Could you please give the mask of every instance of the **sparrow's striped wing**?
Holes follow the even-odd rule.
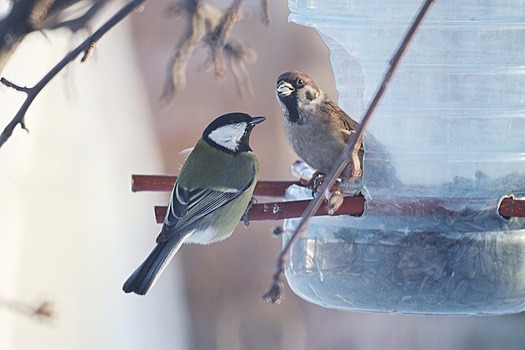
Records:
[[[359,124],[355,121],[334,103],[333,102],[333,106],[337,109],[337,114],[339,121],[341,124],[341,131],[343,134],[343,138],[347,144],[355,134],[359,126]],[[360,157],[362,160],[364,149],[361,143],[360,152]]]
[[[167,241],[175,233],[180,231],[233,200],[239,196],[253,184],[253,179],[243,187],[238,189],[234,188],[210,189],[199,189],[189,190],[176,184],[172,194],[169,207],[165,217],[164,224],[160,234],[157,238],[157,243]]]

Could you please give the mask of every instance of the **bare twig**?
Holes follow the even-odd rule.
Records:
[[[224,52],[230,60],[230,67],[237,82],[239,94],[243,97],[253,96],[253,89],[246,66],[246,63],[251,63],[255,61],[256,57],[255,51],[234,38],[230,38],[229,42],[224,46],[223,50]]]
[[[265,25],[269,25],[270,21],[269,4],[269,0],[261,0],[261,5],[263,12],[263,22]]]
[[[39,7],[35,1],[29,0],[19,0],[12,3],[13,7],[9,14],[0,21],[0,71],[2,71],[8,60],[25,36],[36,29],[32,20],[33,14]]]
[[[224,14],[220,20],[218,25],[208,34],[205,40],[211,49],[210,60],[213,64],[215,68],[215,73],[217,77],[221,77],[225,75],[226,69],[222,55],[223,50],[226,45],[226,40],[230,33],[233,26],[240,18],[239,12],[246,0],[234,0],[233,4],[230,7]]]
[[[365,129],[374,111],[387,88],[389,83],[397,68],[400,61],[416,31],[434,0],[425,0],[425,1],[418,14],[390,62],[390,66],[384,77],[382,82],[371,103],[364,115],[357,131],[353,138],[351,139],[326,177],[318,193],[323,193],[331,187],[342,170],[346,168],[352,158],[351,155],[358,151],[361,144],[357,141],[361,139]],[[277,266],[272,280],[272,284],[262,298],[267,301],[277,304],[282,300],[282,277],[289,252],[293,244],[303,232],[310,218],[319,208],[323,200],[323,196],[316,196],[310,203],[303,214],[302,219],[298,224],[294,232],[277,258]]]
[[[48,301],[44,301],[36,306],[27,305],[20,302],[7,300],[0,297],[0,307],[5,307],[14,311],[20,314],[28,316],[35,316],[42,320],[48,320],[56,318],[56,311],[54,310],[53,303]]]
[[[16,90],[21,92],[28,93],[30,89],[27,87],[25,87],[19,86],[8,80],[2,77],[1,79],[0,77],[0,83],[10,88],[12,88]]]
[[[93,5],[89,7],[87,11],[83,14],[77,17],[70,20],[61,21],[57,20],[46,20],[45,27],[53,30],[60,28],[66,28],[74,33],[82,29],[89,29],[88,25],[93,18],[98,14],[109,1],[110,0],[96,0]]]
[[[48,29],[54,29],[62,27],[68,27],[71,31],[76,31],[82,28],[86,28],[95,15],[110,0],[18,0],[12,2],[12,8],[8,15],[0,20],[0,73],[9,59],[27,34],[36,31],[42,31]],[[80,9],[76,18],[67,10],[80,7],[76,5],[82,5],[88,9],[84,12]],[[74,18],[64,22],[66,16]]]
[[[52,6],[55,1],[53,0],[42,0],[35,3],[34,11],[32,11],[28,19],[31,27],[34,28],[41,28],[42,24],[47,17],[48,13]]]
[[[171,55],[168,65],[166,79],[160,101],[162,105],[167,106],[171,102],[178,92],[185,87],[187,63],[197,48],[202,45],[207,46],[210,50],[210,57],[202,67],[206,69],[212,67],[216,77],[223,77],[226,73],[226,60],[237,82],[239,93],[243,96],[253,95],[253,91],[245,64],[251,63],[256,59],[255,51],[243,42],[230,35],[233,25],[243,19],[242,7],[247,0],[234,0],[231,6],[226,10],[221,10],[206,2],[193,0],[182,0],[178,3],[170,7],[170,13],[178,17],[185,13],[188,17],[188,25],[185,33]],[[265,18],[269,19],[267,2],[263,1],[262,7]]]
[[[8,140],[16,126],[21,125],[24,129],[24,120],[26,113],[33,101],[47,84],[65,67],[82,53],[88,54],[92,49],[92,45],[99,40],[102,36],[136,9],[144,4],[148,0],[133,0],[124,6],[96,31],[83,42],[67,55],[54,67],[34,86],[24,91],[27,94],[26,99],[15,116],[5,128],[0,136],[0,149],[7,140]]]

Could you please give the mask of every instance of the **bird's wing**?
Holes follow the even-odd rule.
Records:
[[[333,101],[326,96],[325,100],[323,102],[320,106],[325,115],[329,116],[329,119],[332,126],[338,132],[342,133],[342,139],[346,143],[352,138],[358,128],[359,124],[355,121],[348,115]],[[335,120],[333,119],[335,115]]]
[[[355,121],[341,109],[336,105],[338,111],[337,115],[342,126],[341,131],[343,134],[343,138],[347,144],[355,134],[359,126],[359,124]],[[361,154],[364,150],[363,146],[361,143],[360,152]],[[362,154],[360,156],[362,159]]]
[[[340,113],[337,114],[340,122],[341,123],[343,127],[342,128],[343,131],[346,135],[345,140],[346,138],[346,143],[355,134],[358,127],[358,123],[356,122],[349,116],[341,110],[340,109]]]
[[[188,210],[191,198],[191,192],[186,188],[179,186],[179,183],[177,182],[172,192],[171,197],[169,202],[169,206],[164,220],[164,225],[168,227],[172,227],[176,225],[186,214]]]
[[[254,180],[252,176],[251,182],[239,188],[192,189],[194,190],[189,190],[180,186],[176,185],[173,191],[169,206],[161,232],[157,238],[157,243],[167,241],[175,233],[180,231],[233,200],[239,196],[251,186]]]

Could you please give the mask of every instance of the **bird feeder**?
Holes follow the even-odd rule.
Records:
[[[523,197],[525,190],[525,14],[525,3],[516,0],[500,1],[463,1],[440,0],[435,3],[419,29],[376,112],[367,131],[381,146],[367,144],[366,134],[363,185],[366,202],[365,211],[361,217],[344,216],[312,218],[305,233],[293,246],[285,273],[291,288],[304,299],[331,308],[372,312],[456,315],[490,315],[515,313],[525,310],[525,220],[501,215],[501,202]],[[290,0],[291,21],[314,27],[328,45],[341,107],[358,121],[381,81],[394,51],[421,4],[419,0],[402,1]],[[310,199],[310,192],[293,185],[287,191],[287,200]],[[293,230],[298,220],[290,219],[285,222],[285,230]]]

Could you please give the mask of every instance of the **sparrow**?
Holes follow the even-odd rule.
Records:
[[[306,74],[295,71],[291,71],[282,74],[277,78],[276,95],[284,116],[284,127],[288,142],[297,155],[310,166],[322,174],[326,175],[334,164],[346,145],[356,132],[359,124],[349,116]],[[353,179],[357,176],[361,175],[364,152],[362,144],[358,153],[359,163],[354,171],[352,161],[340,174],[341,179]]]
[[[264,121],[266,117],[252,117],[245,113],[229,113],[219,117],[209,124],[184,163],[173,189],[161,231],[156,240],[156,246],[145,260],[124,283],[123,290],[127,293],[133,292],[140,295],[145,295],[155,283],[164,269],[183,243],[207,244],[224,240],[230,236],[237,224],[251,206],[253,192],[258,179],[259,169],[258,161],[249,145],[249,139],[254,126]]]

